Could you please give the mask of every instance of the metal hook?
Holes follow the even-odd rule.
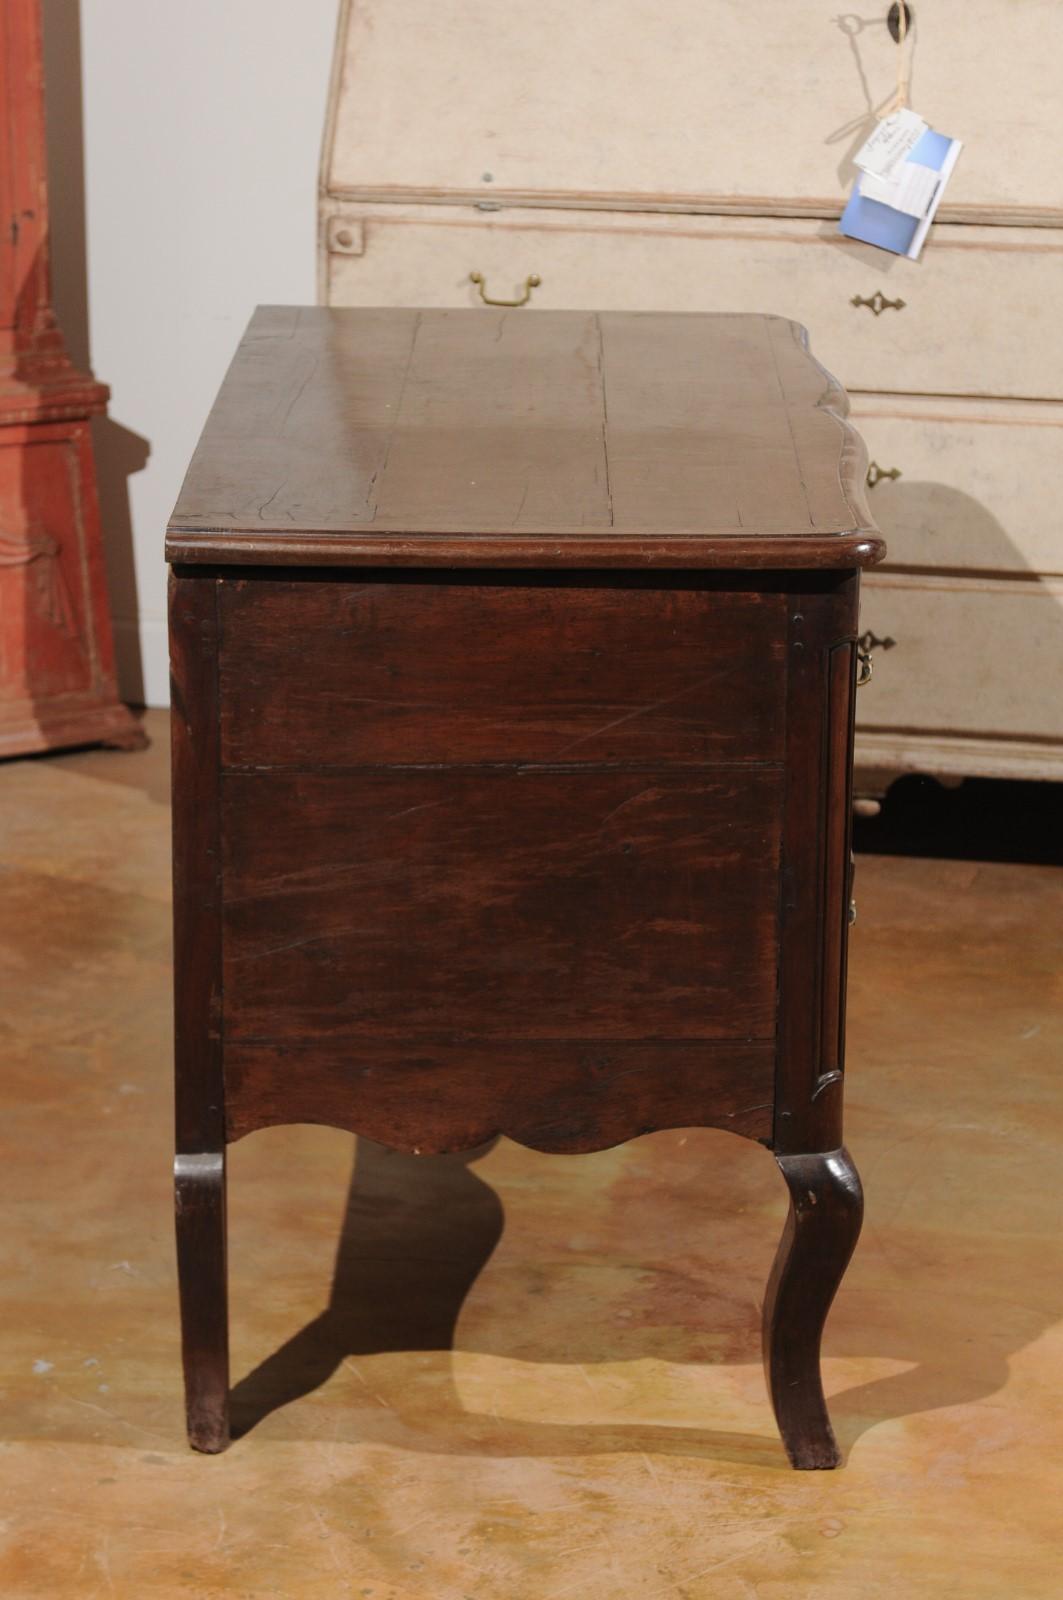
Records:
[[[911,5],[905,0],[896,1],[890,7],[887,18],[887,25],[890,35],[894,42],[899,44],[901,39],[901,15],[903,7],[905,30],[905,35],[910,36],[912,31],[914,16]]]

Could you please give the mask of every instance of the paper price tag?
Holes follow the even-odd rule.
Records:
[[[863,198],[884,204],[906,215],[921,219],[926,215],[941,180],[941,172],[909,160],[895,168],[893,177],[886,179],[865,175],[860,182],[860,193]]]
[[[879,122],[865,143],[854,157],[855,164],[864,172],[875,178],[890,178],[898,164],[908,156],[929,126],[919,115],[904,107],[894,112]]]
[[[928,128],[918,145],[919,161],[903,160],[886,178],[860,173],[839,224],[842,234],[917,261],[962,148],[962,142]]]

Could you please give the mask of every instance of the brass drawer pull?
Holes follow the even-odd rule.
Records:
[[[898,480],[902,475],[901,469],[896,468],[882,469],[876,461],[871,461],[868,467],[866,481],[868,488],[872,489],[884,479]]]
[[[885,308],[890,308],[900,310],[904,308],[906,303],[902,298],[892,300],[885,297],[880,290],[876,290],[874,295],[869,298],[857,295],[853,296],[850,303],[855,307],[865,306],[871,310],[877,318]]]
[[[533,290],[541,285],[541,277],[537,274],[532,274],[527,277],[524,284],[524,293],[520,298],[512,299],[499,299],[490,297],[486,292],[485,279],[482,273],[474,271],[469,274],[470,280],[478,289],[481,300],[487,305],[511,308],[523,306],[529,301]]]
[[[873,660],[870,654],[862,650],[857,651],[858,672],[856,683],[857,688],[863,687],[870,682],[873,675]]]

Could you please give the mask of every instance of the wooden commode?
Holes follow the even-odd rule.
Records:
[[[884,553],[862,497],[867,461],[839,387],[809,355],[803,329],[782,318],[747,315],[263,308],[252,319],[198,446],[168,531],[172,592],[177,1078],[177,1220],[189,1434],[196,1448],[217,1452],[229,1442],[225,1243],[225,1146],[270,1123],[321,1122],[423,1155],[473,1148],[501,1133],[544,1152],[594,1151],[663,1127],[723,1127],[772,1149],[790,1190],[791,1210],[764,1307],[765,1358],[776,1417],[795,1467],[833,1467],[838,1459],[818,1373],[821,1328],[860,1229],[861,1188],[841,1135],[852,750],[860,571]]]

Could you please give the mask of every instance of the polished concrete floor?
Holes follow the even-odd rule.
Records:
[[[170,1201],[168,826],[164,724],[152,715],[153,748],[141,755],[89,752],[0,768],[4,1224],[0,1596],[22,1597],[356,1600],[849,1600],[865,1596],[1035,1600],[1063,1595],[1063,872],[1046,866],[861,857],[850,1000],[848,1139],[868,1191],[866,1230],[827,1329],[824,1372],[846,1464],[833,1475],[790,1472],[770,1419],[758,1357],[759,1301],[784,1212],[784,1188],[768,1152],[715,1131],[664,1132],[592,1157],[546,1157],[504,1142],[472,1159],[409,1160],[319,1128],[271,1129],[235,1146],[231,1160],[231,1261],[238,1440],[224,1457],[194,1457],[183,1444]]]

